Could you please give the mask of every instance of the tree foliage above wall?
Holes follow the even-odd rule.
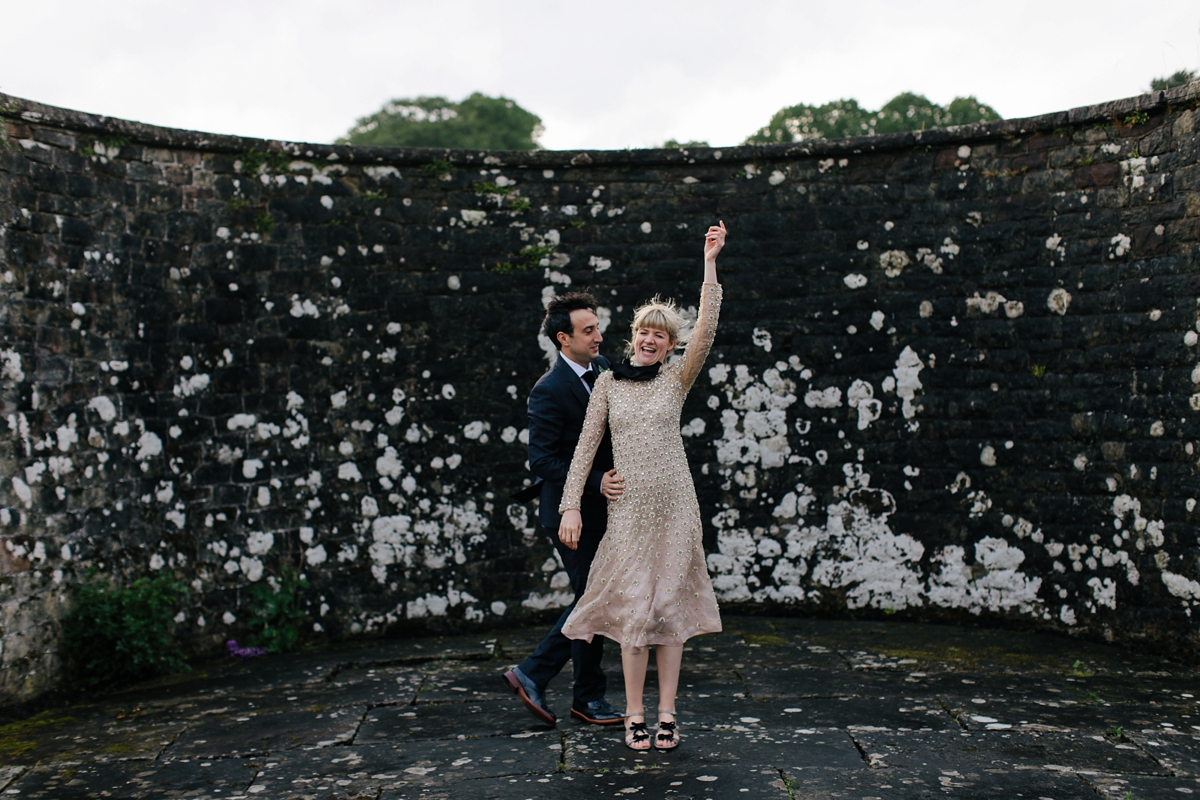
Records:
[[[1182,69],[1166,77],[1152,79],[1150,85],[1151,90],[1165,90],[1186,85],[1191,82],[1197,80],[1198,73],[1192,70]]]
[[[519,106],[516,102],[504,97],[492,97],[476,92],[460,102],[453,102],[443,97],[422,97],[391,100],[375,113],[359,119],[346,136],[339,139],[339,143],[363,145],[508,150],[533,150],[541,148],[538,140],[543,130],[540,117]]]
[[[906,92],[898,95],[877,111],[865,110],[855,99],[843,99],[817,106],[800,104],[782,109],[773,116],[768,124],[746,139],[747,144],[783,143],[814,139],[831,139],[901,132],[995,120],[1002,118],[994,108],[980,102],[973,96],[955,98],[947,107],[940,106],[922,95]]]

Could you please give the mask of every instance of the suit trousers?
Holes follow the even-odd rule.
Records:
[[[592,701],[603,698],[606,690],[606,679],[601,667],[604,637],[595,635],[592,642],[569,639],[562,634],[562,627],[586,587],[589,572],[604,531],[584,526],[577,550],[568,549],[559,539],[557,529],[551,530],[539,524],[538,528],[550,538],[561,559],[575,595],[574,601],[563,612],[551,630],[531,655],[518,667],[543,693],[552,678],[559,674],[568,661],[572,661],[574,675],[573,698],[574,704],[581,707]]]

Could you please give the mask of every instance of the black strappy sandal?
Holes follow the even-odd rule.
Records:
[[[672,710],[659,710],[660,719],[658,725],[659,729],[654,742],[655,748],[660,751],[669,751],[677,748],[681,741],[678,733],[677,716],[676,712]],[[668,714],[675,718],[670,721],[661,720],[663,714]]]
[[[644,713],[633,714],[626,711],[627,724],[624,743],[629,749],[639,752],[645,752],[651,749],[650,736],[645,724],[645,717]],[[638,717],[642,721],[633,721]]]

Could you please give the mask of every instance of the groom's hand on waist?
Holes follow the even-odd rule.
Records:
[[[622,495],[624,488],[624,480],[617,472],[615,468],[604,473],[601,485],[601,493],[607,500],[616,500]]]

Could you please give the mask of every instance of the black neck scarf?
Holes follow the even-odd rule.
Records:
[[[613,365],[611,370],[615,379],[620,380],[645,381],[653,380],[657,375],[661,366],[661,361],[645,366],[636,366],[624,361]]]

